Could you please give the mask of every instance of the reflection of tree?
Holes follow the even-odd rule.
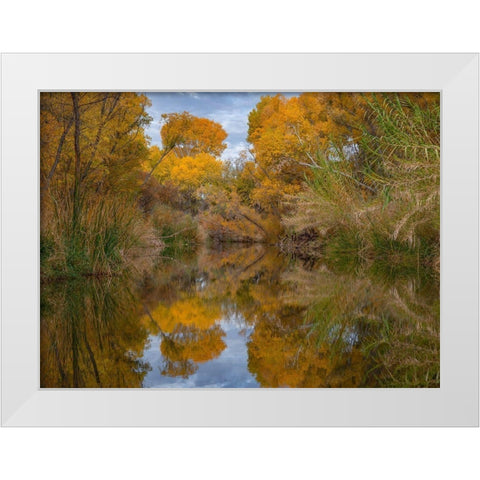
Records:
[[[187,297],[176,301],[170,306],[159,304],[152,314],[145,306],[145,312],[153,328],[161,335],[162,341],[160,347],[163,358],[162,374],[170,376],[181,376],[186,378],[197,371],[199,363],[208,361],[219,356],[226,346],[222,338],[225,334],[219,325],[214,324],[220,318],[221,312],[218,305],[207,304],[196,297]]]
[[[216,303],[205,301],[195,296],[184,296],[184,298],[179,298],[170,304],[164,303],[159,303],[155,309],[151,313],[151,319],[156,326],[163,332],[173,332],[178,325],[191,326],[201,329],[207,329],[215,324],[215,323],[221,316],[220,306]]]
[[[259,244],[213,251],[204,250],[199,253],[199,266],[208,274],[209,284],[201,293],[202,298],[232,298],[240,308],[246,319],[255,317],[255,312],[263,311],[269,308],[275,309],[278,304],[280,287],[281,273],[284,269],[287,259],[276,250]]]
[[[217,322],[222,318],[239,318],[247,326],[248,368],[262,386],[273,387],[439,386],[439,306],[438,283],[420,278],[389,278],[364,270],[352,275],[334,272],[324,266],[306,269],[260,244],[239,248],[227,248],[214,251],[200,250],[197,258],[187,264],[186,258],[161,265],[139,282],[137,292],[133,295],[125,279],[92,280],[42,285],[41,348],[41,387],[140,387],[148,367],[140,360],[149,334],[160,335],[162,360],[160,370],[163,375],[187,378],[198,370],[200,364],[218,357],[225,348],[224,332]]]
[[[293,287],[284,297],[284,301],[294,301],[305,308],[304,322],[309,328],[309,336],[321,348],[327,348],[330,356],[340,358],[349,350],[362,352],[364,367],[368,372],[362,380],[360,386],[421,387],[439,387],[439,301],[438,282],[434,279],[425,277],[388,279],[371,271],[359,271],[354,275],[337,274],[326,269],[308,271],[298,267],[284,275],[285,281]]]
[[[247,323],[254,325],[254,329],[248,340],[249,368],[261,385],[270,387],[289,386],[295,387],[358,386],[362,380],[363,358],[360,349],[351,345],[348,328],[341,329],[324,346],[317,343],[318,337],[311,333],[313,324],[307,325],[304,321],[308,305],[316,299],[315,294],[308,297],[308,284],[289,282],[286,274],[292,270],[288,264],[288,260],[274,249],[258,245],[239,248],[228,248],[218,251],[200,251],[199,261],[209,280],[207,286],[199,293],[204,301],[211,299],[221,299],[223,309],[229,313],[240,313]]]
[[[240,315],[255,328],[248,341],[249,368],[262,386],[321,387],[389,386],[439,386],[439,339],[438,282],[420,275],[413,278],[406,276],[393,278],[365,269],[354,274],[336,273],[321,265],[311,268],[304,268],[297,262],[288,263],[285,258],[277,255],[274,249],[266,249],[259,244],[247,247],[200,252],[199,261],[209,280],[205,288],[199,293],[204,300],[213,299],[221,300],[223,309]]]
[[[363,368],[362,355],[357,348],[348,348],[331,355],[328,344],[318,345],[315,338],[310,336],[310,326],[303,323],[303,311],[298,308],[287,308],[279,308],[276,316],[267,315],[262,317],[257,323],[248,343],[249,361],[249,369],[255,376],[260,385],[267,387],[354,387],[359,386],[363,376]]]
[[[93,279],[73,281],[62,284],[42,285],[41,342],[41,387],[140,387],[144,376],[149,367],[140,360],[146,341],[148,332],[138,321],[138,304],[126,285],[125,280],[115,279],[98,281]]]
[[[179,324],[171,334],[166,334],[162,336],[162,342],[160,348],[164,358],[164,365],[162,370],[162,374],[172,376],[181,376],[185,378],[197,371],[199,363],[208,361],[219,356],[226,346],[222,338],[225,334],[219,325],[215,325],[206,330],[192,326],[186,326]]]

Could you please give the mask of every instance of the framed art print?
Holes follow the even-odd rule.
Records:
[[[478,54],[8,54],[2,56],[2,419],[4,425],[206,426],[478,425]]]

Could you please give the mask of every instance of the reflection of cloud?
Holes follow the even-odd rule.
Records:
[[[200,363],[197,372],[186,378],[178,377],[174,378],[161,375],[159,367],[162,362],[160,347],[161,340],[160,336],[149,336],[150,343],[145,350],[142,360],[154,367],[147,374],[143,383],[143,387],[164,388],[231,388],[235,387],[248,388],[254,388],[259,386],[258,382],[248,369],[247,337],[240,333],[246,326],[245,319],[239,317],[234,319],[230,318],[222,320],[220,324],[226,334],[225,341],[228,347],[216,358],[204,363]]]

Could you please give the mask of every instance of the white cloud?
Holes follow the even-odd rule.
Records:
[[[248,150],[249,146],[246,142],[240,142],[233,144],[229,143],[231,142],[225,142],[227,143],[227,147],[225,150],[222,154],[221,158],[224,160],[229,160],[236,159],[243,150]]]
[[[251,109],[236,109],[232,110],[217,110],[213,112],[208,114],[207,117],[221,124],[225,130],[229,135],[241,134],[246,137],[247,132],[248,128],[248,115]]]
[[[149,107],[147,110],[152,119],[151,123],[145,128],[145,132],[151,139],[151,145],[157,145],[161,146],[161,141],[160,130],[163,123],[160,112],[152,107]]]

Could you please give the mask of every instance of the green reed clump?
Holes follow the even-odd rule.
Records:
[[[42,232],[40,236],[40,255],[41,269],[43,270],[46,266],[49,259],[51,258],[55,251],[56,246],[53,237],[47,233]]]
[[[357,231],[344,228],[333,233],[326,243],[324,256],[328,265],[340,272],[354,272],[366,262],[367,246],[365,241],[361,234]]]
[[[139,254],[139,250],[155,243],[153,229],[133,202],[120,202],[113,198],[104,197],[90,199],[86,201],[73,201],[69,199],[53,200],[54,207],[49,216],[42,219],[41,249],[41,273],[43,277],[72,277],[84,275],[112,275],[132,266],[132,259]]]

